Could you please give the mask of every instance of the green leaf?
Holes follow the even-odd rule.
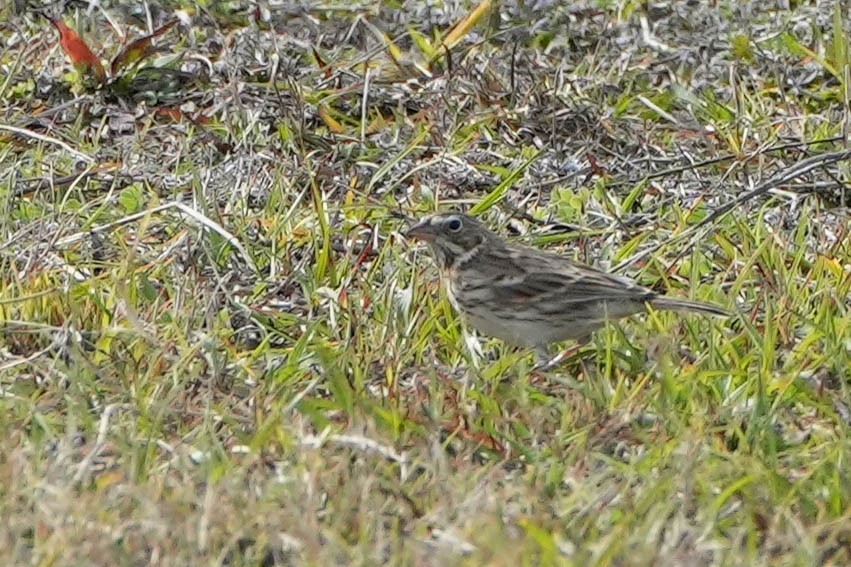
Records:
[[[510,173],[502,182],[480,201],[470,210],[470,214],[475,215],[482,213],[501,201],[509,189],[513,186],[516,181],[525,171],[539,156],[541,152],[536,150],[535,154]]]

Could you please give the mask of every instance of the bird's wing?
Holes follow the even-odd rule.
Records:
[[[562,304],[626,300],[643,301],[651,299],[656,294],[628,278],[607,273],[591,266],[575,263],[554,255],[524,249],[513,252],[524,256],[512,258],[513,269],[494,282],[496,298],[517,305],[546,301],[556,301]]]

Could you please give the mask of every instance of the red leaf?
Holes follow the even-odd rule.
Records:
[[[186,120],[197,126],[202,126],[211,123],[211,118],[200,113],[193,117],[178,108],[162,107],[157,107],[153,109],[154,116],[167,118],[176,123]]]
[[[155,108],[153,113],[157,116],[167,117],[173,121],[173,122],[178,123],[184,118],[184,113],[178,108]]]
[[[60,44],[66,55],[71,61],[81,72],[94,75],[102,84],[106,77],[105,69],[99,59],[91,50],[88,46],[73,29],[69,28],[61,19],[55,18],[44,14],[47,19],[54,25],[60,35]]]
[[[149,55],[152,51],[152,40],[170,30],[179,20],[173,19],[162,26],[149,35],[139,38],[133,41],[122,50],[111,62],[111,72],[115,76],[119,71]]]
[[[359,223],[358,227],[364,227],[370,230],[371,238],[366,243],[356,260],[353,267],[355,269],[359,267],[368,260],[373,251],[373,246],[374,228],[368,223],[363,222]]]
[[[332,68],[329,65],[322,57],[314,46],[311,45],[311,49],[315,59],[320,68],[324,73],[325,78],[329,78],[332,76],[333,72]]]

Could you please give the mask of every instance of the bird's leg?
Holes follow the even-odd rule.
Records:
[[[542,368],[547,366],[551,359],[550,355],[549,350],[546,345],[540,345],[535,348],[536,362],[532,369],[534,371]]]
[[[556,376],[548,375],[545,377],[541,374],[554,368],[567,358],[572,356],[578,352],[582,347],[590,341],[590,335],[579,339],[575,344],[568,348],[559,352],[556,356],[550,357],[546,346],[540,346],[536,348],[537,362],[530,372],[530,383],[535,386],[540,382],[548,383],[554,381],[559,384],[574,389],[580,388],[579,383],[572,379],[562,376]],[[585,360],[580,360],[580,364],[582,368],[583,375],[587,377],[589,373],[585,365]]]
[[[546,346],[540,346],[536,348],[537,362],[532,371],[547,371],[557,366],[565,359],[573,355],[580,350],[583,346],[589,342],[590,337],[582,337],[572,346],[560,352],[553,357],[550,356]]]
[[[537,360],[536,364],[532,369],[533,372],[545,372],[554,368],[560,364],[568,353],[567,351],[562,351],[551,358],[547,352],[544,356],[541,352],[537,353]]]
[[[530,369],[528,377],[530,384],[536,386],[543,381],[543,377],[541,376],[540,372],[547,370],[549,367],[550,357],[547,345],[538,345],[535,349],[536,357],[536,361],[532,368]]]

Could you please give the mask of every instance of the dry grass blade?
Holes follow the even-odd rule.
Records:
[[[88,163],[95,163],[94,158],[74,148],[61,140],[27,129],[5,124],[0,124],[0,130],[2,130],[58,146],[76,158],[84,161]]]
[[[235,249],[239,252],[245,262],[254,271],[258,270],[252,258],[236,237],[220,225],[199,212],[180,202],[169,202],[135,214],[129,215],[114,221],[93,227],[87,231],[79,232],[57,239],[55,245],[60,248],[66,247],[85,239],[90,235],[111,231],[117,228],[143,219],[152,215],[172,209],[176,209],[202,226],[214,231],[221,236]]]
[[[471,30],[489,13],[492,8],[492,4],[491,0],[483,0],[465,17],[454,26],[442,41],[442,46],[447,49],[451,49],[459,42],[470,33]],[[435,57],[439,57],[443,52],[438,48],[435,53]]]
[[[21,1],[0,3],[0,109],[0,187],[0,565],[445,565],[711,566],[851,565],[851,446],[851,238],[848,128],[851,106],[846,3],[799,0],[768,11],[761,2],[672,1],[518,2],[59,2],[52,9],[114,58],[112,78],[96,82],[99,64],[83,53],[87,75],[72,70],[48,26]],[[468,211],[511,240],[600,266],[636,264],[636,276],[677,298],[733,306],[739,317],[722,321],[655,310],[602,328],[583,346],[567,341],[553,367],[534,369],[534,353],[469,333],[453,308],[432,262],[398,235],[404,221],[448,209]]]
[[[776,174],[772,178],[753,189],[718,207],[700,221],[674,237],[637,253],[613,267],[612,271],[620,271],[639,261],[649,257],[663,247],[675,242],[691,238],[726,215],[737,207],[761,196],[778,187],[784,185],[797,178],[808,173],[817,168],[851,159],[851,149],[817,155],[804,159]]]

